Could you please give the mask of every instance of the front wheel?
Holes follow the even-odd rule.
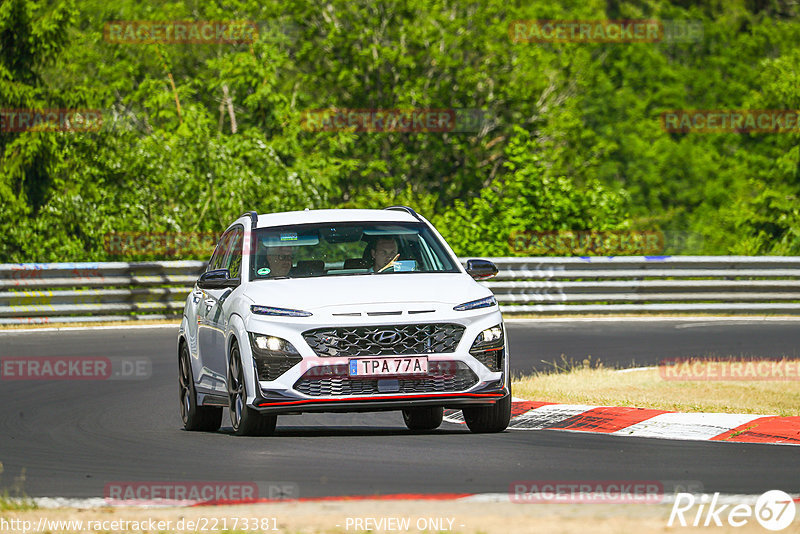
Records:
[[[277,416],[270,416],[262,415],[256,410],[246,405],[246,393],[243,370],[238,345],[234,344],[231,351],[228,370],[229,413],[234,434],[241,436],[264,436],[271,435],[276,428]]]
[[[222,416],[222,407],[198,406],[191,367],[188,347],[185,343],[181,343],[178,362],[179,374],[179,388],[181,417],[185,430],[194,431],[215,431],[220,428]]]
[[[443,420],[443,407],[422,407],[418,408],[402,409],[405,424],[411,431],[429,431],[434,430],[440,426]]]
[[[509,387],[509,393],[504,397],[491,406],[485,407],[477,407],[465,408],[462,410],[466,424],[471,431],[475,433],[493,433],[500,432],[506,429],[510,423],[511,413],[511,393]]]

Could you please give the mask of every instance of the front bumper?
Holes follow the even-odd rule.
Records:
[[[491,405],[509,394],[505,386],[494,384],[493,386],[480,391],[442,394],[423,394],[405,395],[383,394],[365,397],[344,397],[340,398],[304,399],[273,393],[258,395],[252,407],[264,414],[294,414],[306,412],[353,412],[394,411],[413,407],[436,406],[459,409],[466,406],[484,406]]]
[[[299,351],[289,369],[279,368],[276,373],[257,363],[254,367],[254,395],[248,399],[248,405],[259,412],[267,414],[297,414],[305,412],[333,412],[384,411],[426,406],[439,406],[458,409],[467,406],[489,406],[508,395],[509,387],[508,345],[507,340],[492,355],[493,365],[486,357],[470,351],[474,340],[480,331],[503,322],[498,312],[494,312],[464,322],[460,344],[446,344],[450,332],[444,332],[434,339],[443,344],[431,347],[434,353],[425,353],[421,349],[430,348],[414,346],[407,350],[420,350],[416,355],[428,357],[429,372],[424,375],[397,376],[384,379],[348,376],[348,361],[363,355],[332,355],[319,346],[312,350],[303,334],[308,332],[308,328],[280,331],[270,328],[276,335],[288,340]],[[374,358],[404,356],[399,354],[374,354]],[[358,324],[351,328],[358,329],[365,325]],[[435,353],[445,349],[448,353]],[[369,328],[386,328],[380,325]]]

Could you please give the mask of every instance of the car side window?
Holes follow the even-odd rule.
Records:
[[[225,263],[230,273],[230,278],[240,278],[241,274],[242,256],[242,252],[243,230],[240,228],[236,228],[231,240],[232,245],[226,255]]]
[[[232,235],[233,231],[229,231],[224,234],[218,243],[216,248],[207,266],[207,271],[223,268],[226,268],[222,266],[225,257],[228,251],[230,239]]]

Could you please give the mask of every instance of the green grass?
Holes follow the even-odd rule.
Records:
[[[30,499],[26,497],[11,497],[6,489],[3,494],[0,494],[0,511],[19,511],[34,510],[39,507]]]
[[[26,477],[24,467],[18,477],[14,477],[14,481],[10,491],[5,488],[0,495],[0,511],[18,511],[33,510],[38,508],[34,502],[24,494],[23,488]],[[2,462],[0,462],[0,476],[2,476],[4,469]]]

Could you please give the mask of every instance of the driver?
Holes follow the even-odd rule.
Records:
[[[292,267],[293,259],[293,248],[288,246],[281,246],[279,247],[269,247],[267,251],[267,259],[270,271],[269,274],[272,277],[284,277],[288,275]]]
[[[398,245],[396,239],[391,237],[383,237],[377,239],[370,251],[371,256],[373,260],[373,265],[370,272],[381,272],[387,270],[392,267],[399,256],[398,251]]]

